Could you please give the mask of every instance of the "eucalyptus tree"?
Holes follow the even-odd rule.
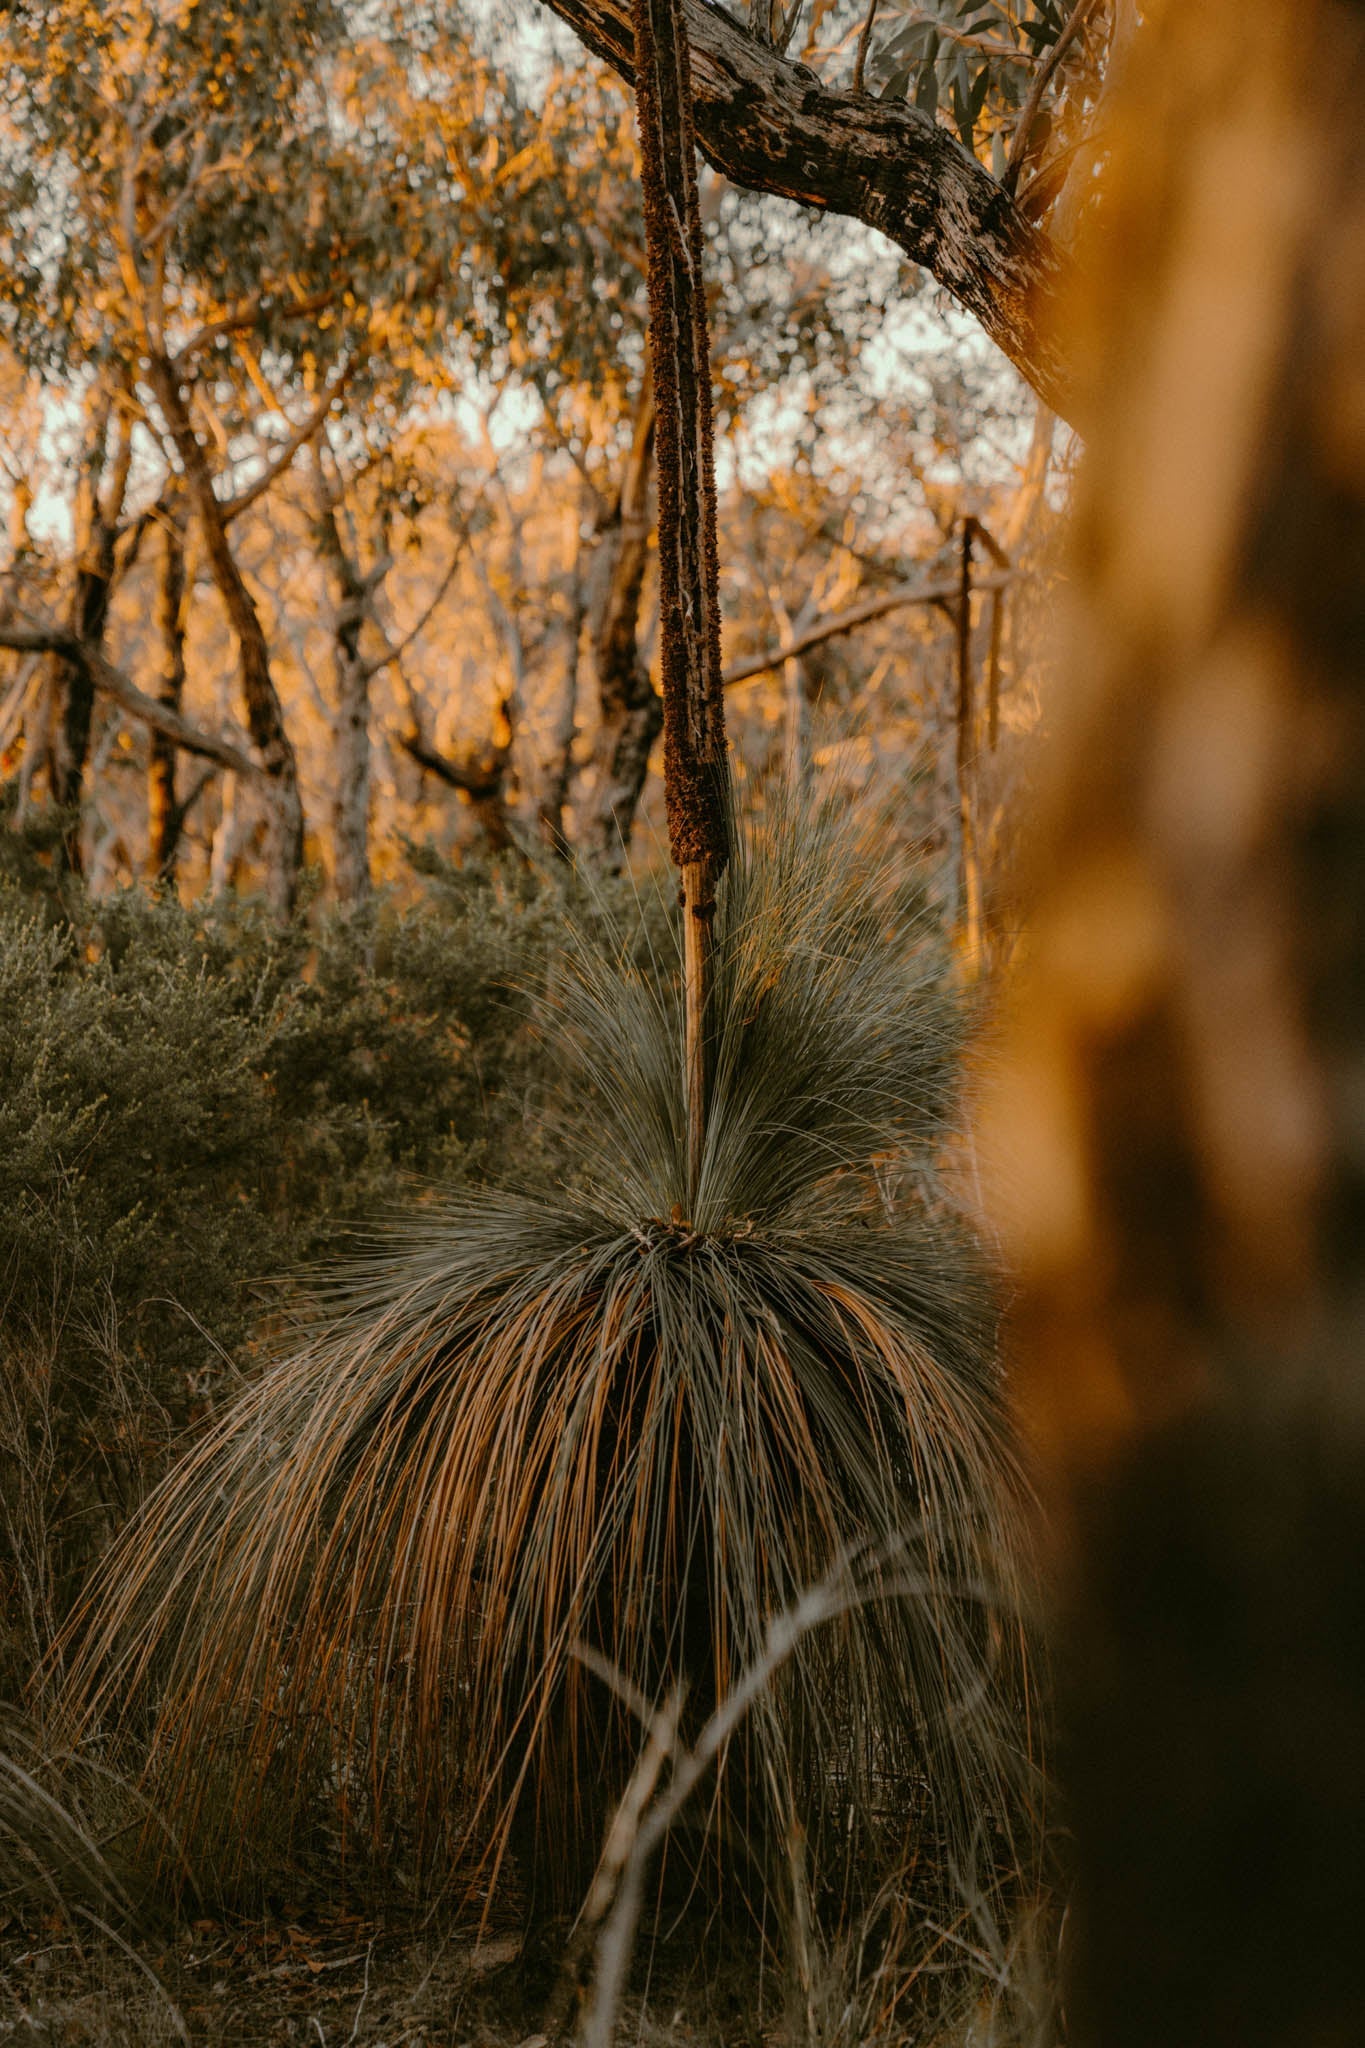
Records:
[[[409,453],[452,394],[486,414],[530,387],[541,396],[571,392],[580,404],[620,374],[623,334],[638,323],[639,272],[632,254],[632,156],[624,96],[579,64],[509,64],[495,37],[450,13],[417,5],[398,10],[394,60],[407,63],[411,85],[387,99],[386,148],[402,162],[438,153],[450,182],[450,204],[463,229],[456,259],[462,296],[418,291],[419,346],[373,355],[361,379],[365,403],[349,404],[314,478],[320,492],[332,494],[334,516],[318,528],[342,622],[358,611],[368,653],[349,653],[338,641],[337,674],[353,678],[395,665],[410,718],[398,740],[413,761],[473,803],[493,845],[510,843],[506,799],[519,689],[503,694],[496,733],[452,754],[433,745],[426,713],[397,654],[411,639],[388,619],[384,592],[386,493],[402,495]],[[544,637],[561,646],[562,681],[540,802],[551,844],[562,844],[562,810],[573,739],[581,597],[577,563],[570,562],[563,592],[543,592],[563,629]],[[444,500],[451,516],[436,588],[446,580],[476,508],[462,499],[462,480],[454,476],[419,486]],[[346,482],[364,472],[375,533],[363,568],[351,533],[349,568],[336,547],[359,500]],[[520,587],[498,603],[499,633],[517,670],[528,658],[511,620],[526,594]],[[505,507],[519,586],[524,569],[510,498]],[[359,770],[358,725],[353,716],[353,788]]]
[[[318,429],[361,361],[378,349],[395,352],[466,287],[448,252],[463,228],[458,191],[442,156],[389,157],[384,101],[398,76],[385,51],[355,38],[346,10],[331,0],[244,0],[159,11],[133,0],[97,12],[72,0],[21,0],[0,27],[8,118],[4,165],[8,223],[0,239],[0,275],[9,341],[53,384],[85,394],[97,425],[111,408],[140,432],[148,460],[179,479],[234,638],[243,713],[269,796],[268,889],[280,909],[292,903],[304,842],[297,767],[259,610],[230,538],[233,519],[264,492]],[[78,794],[87,717],[78,705],[64,722],[72,738],[60,793]],[[277,426],[264,453],[239,433],[242,410],[274,412]],[[100,501],[101,534],[117,519],[119,507]]]

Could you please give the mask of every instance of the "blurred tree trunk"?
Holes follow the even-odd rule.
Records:
[[[340,903],[359,904],[369,895],[372,884],[369,859],[369,823],[371,780],[370,699],[370,668],[359,651],[360,617],[348,611],[338,618],[335,634],[336,694],[335,784],[332,803],[335,890]]]
[[[617,497],[603,523],[591,572],[588,633],[601,713],[593,754],[592,799],[584,833],[586,855],[608,872],[619,872],[627,855],[653,744],[662,729],[662,705],[639,651],[639,613],[652,524],[651,493],[655,423],[653,385],[647,374],[637,405],[632,440]]]
[[[186,551],[185,506],[182,493],[173,484],[163,494],[155,516],[162,546],[157,609],[162,651],[162,669],[157,700],[177,713],[182,709],[186,667],[185,647],[189,592]],[[154,730],[150,735],[148,782],[148,871],[153,881],[174,888],[180,840],[188,805],[182,805],[177,796],[177,749],[167,736]]]
[[[187,491],[197,517],[213,579],[223,601],[238,650],[238,669],[247,726],[262,766],[267,797],[266,867],[267,893],[277,915],[288,916],[293,911],[303,859],[304,823],[298,784],[297,763],[272,675],[268,644],[256,606],[232,551],[225,509],[215,493],[211,469],[197,435],[173,363],[154,349],[147,364],[149,381],[183,469]]]
[[[573,768],[573,747],[577,728],[578,676],[582,638],[587,612],[581,506],[573,505],[570,514],[574,535],[566,592],[567,614],[563,629],[563,665],[558,700],[551,717],[546,761],[537,802],[537,830],[542,844],[563,857],[569,853],[565,819]]]
[[[256,833],[258,820],[251,798],[251,786],[237,773],[230,771],[223,776],[220,816],[213,835],[210,853],[210,893],[217,898],[234,893],[238,885],[241,863]]]
[[[97,650],[102,648],[116,568],[116,549],[131,460],[131,422],[107,389],[97,388],[90,407],[77,510],[77,559],[69,622],[72,633],[83,643]],[[75,815],[61,845],[64,864],[77,873],[81,867],[81,805],[94,707],[94,684],[89,667],[58,655],[53,657],[52,700],[54,718],[49,779],[53,802]]]
[[[1365,1408],[1359,1390],[1365,1313],[1365,188],[1365,10],[1344,0],[1210,0],[1160,9],[1116,129],[1110,201],[1089,252],[1092,293],[1069,324],[1085,355],[1094,434],[1076,527],[1067,673],[1033,884],[1029,972],[997,1112],[1009,1244],[1025,1281],[1015,1331],[1025,1405],[1050,1472],[1079,1587],[1070,1782],[1079,1847],[1078,1956],[1071,2039],[1100,2048],[1284,2048],[1365,2040],[1358,1920],[1360,1843],[1365,1839]]]
[[[332,641],[335,698],[333,763],[332,826],[335,895],[342,904],[361,904],[370,893],[369,824],[371,781],[370,686],[373,669],[361,652],[361,635],[372,588],[344,544],[338,522],[338,507],[318,447],[312,469],[315,494],[314,526],[324,567],[332,587]]]

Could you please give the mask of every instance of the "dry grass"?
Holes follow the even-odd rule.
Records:
[[[62,1912],[73,1910],[124,1921],[131,1905],[123,1883],[112,1869],[92,1823],[76,1804],[69,1784],[63,1785],[29,1729],[16,1715],[0,1715],[0,1918],[12,1909],[42,1906]]]

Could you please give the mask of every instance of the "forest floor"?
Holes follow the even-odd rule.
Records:
[[[390,1929],[350,1914],[325,1921],[299,1917],[236,1925],[203,1918],[165,1938],[127,1942],[53,1914],[0,1928],[0,2044],[5,2048],[48,2042],[68,2048],[170,2048],[175,2042],[217,2048],[303,2043],[318,2048],[545,2048],[540,2019],[555,1983],[562,1941],[540,1932],[529,1944],[511,1930],[454,1934]],[[790,2038],[775,1986],[762,1984],[756,1952],[726,1960],[704,1951],[694,1938],[657,1943],[642,1959],[640,1984],[621,2018],[618,2039],[651,2047],[721,2043],[747,2048]]]

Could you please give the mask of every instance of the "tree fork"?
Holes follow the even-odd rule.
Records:
[[[648,266],[650,353],[655,398],[665,795],[672,856],[681,873],[684,914],[684,1074],[689,1208],[696,1205],[704,1147],[708,1075],[706,1036],[712,969],[713,891],[728,857],[727,765],[721,670],[711,384],[688,43],[681,0],[633,0],[635,71]]]

